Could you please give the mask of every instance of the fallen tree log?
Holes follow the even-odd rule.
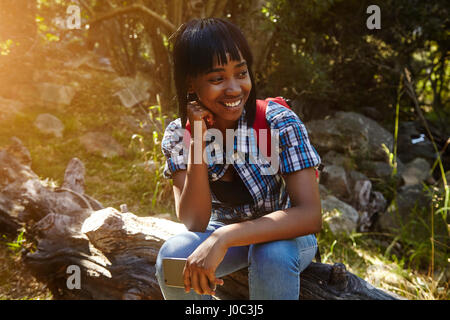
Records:
[[[19,226],[25,226],[27,238],[35,242],[35,248],[23,253],[23,261],[37,279],[47,284],[55,299],[163,299],[155,274],[155,262],[159,249],[169,237],[186,229],[182,224],[167,220],[153,217],[139,217],[129,212],[121,212],[111,207],[105,208],[96,200],[84,194],[84,167],[81,161],[75,158],[71,160],[66,170],[64,181],[61,188],[53,188],[46,186],[30,168],[27,157],[20,156],[27,150],[20,145],[20,141],[14,140],[15,147],[0,150],[0,231],[3,224],[9,229]],[[400,299],[397,295],[375,288],[367,282],[346,270],[343,264],[331,265],[313,262],[301,275],[301,288],[300,299]],[[225,285],[217,287],[217,299],[248,299],[247,268],[223,277]],[[71,285],[73,270],[80,270],[79,287]]]

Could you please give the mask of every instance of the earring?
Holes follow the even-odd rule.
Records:
[[[188,91],[187,96],[187,102],[196,101],[198,99],[196,93],[189,93]]]

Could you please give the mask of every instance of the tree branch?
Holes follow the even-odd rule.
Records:
[[[108,13],[99,16],[95,18],[88,22],[89,25],[95,24],[105,20],[110,19],[116,16],[136,11],[139,11],[153,18],[163,25],[169,32],[173,32],[177,29],[171,22],[164,18],[159,14],[153,11],[142,5],[138,4],[134,4],[127,7],[123,8],[116,9]]]

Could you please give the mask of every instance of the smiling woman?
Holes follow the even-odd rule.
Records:
[[[238,27],[223,19],[210,18],[190,21],[180,27],[172,38],[174,42],[173,59],[180,118],[171,122],[166,129],[162,143],[162,150],[167,159],[163,176],[172,179],[177,218],[190,230],[167,240],[160,250],[156,265],[156,275],[165,299],[211,299],[217,284],[223,284],[221,277],[246,267],[249,271],[249,291],[251,299],[298,299],[300,288],[300,273],[310,264],[317,250],[317,242],[314,234],[321,229],[321,211],[319,193],[314,167],[320,165],[320,157],[310,143],[305,126],[293,111],[274,101],[270,101],[262,114],[280,146],[276,150],[280,166],[276,172],[269,174],[264,173],[264,166],[268,162],[262,157],[253,163],[248,157],[255,148],[254,139],[246,133],[253,128],[257,110],[254,78],[251,70],[253,59],[247,41]],[[214,154],[199,161],[193,161],[198,150],[203,152],[212,141],[206,142],[204,136],[214,130],[221,132],[225,141],[229,129],[236,133],[230,137],[233,141],[226,150],[218,149]],[[184,289],[167,285],[162,260],[171,258],[187,259],[183,272]],[[179,148],[184,136],[183,128],[190,128],[191,123],[194,129],[186,148]],[[230,155],[244,155],[242,161],[222,162]]]

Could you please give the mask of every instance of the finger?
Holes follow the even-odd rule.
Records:
[[[194,290],[195,292],[199,294],[203,294],[199,281],[199,276],[197,271],[193,271],[191,274],[191,286]]]
[[[199,276],[200,280],[200,285],[202,289],[203,293],[203,294],[207,294],[212,295],[210,294],[215,294],[214,289],[213,291],[211,285],[210,287],[210,282],[207,275],[203,273],[202,272]]]
[[[216,283],[215,281],[216,285],[220,285],[223,286],[224,285],[224,281],[222,279],[216,278]]]
[[[183,277],[184,281],[185,291],[187,293],[189,293],[191,288],[191,284],[190,269],[185,265],[183,272]]]
[[[205,117],[207,121],[207,122],[209,125],[213,125],[214,123],[214,117],[212,113],[208,111]]]
[[[217,285],[223,285],[223,280],[216,277],[214,273],[209,273],[208,275],[209,285],[211,289],[212,293],[210,294],[215,295],[215,293]]]

